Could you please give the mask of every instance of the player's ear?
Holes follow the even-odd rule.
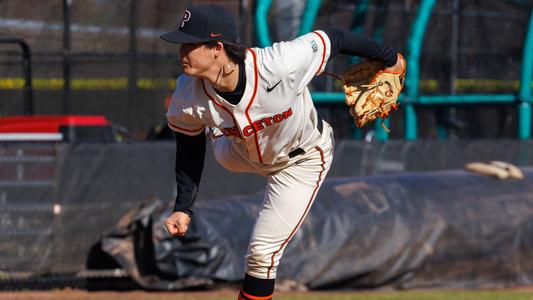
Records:
[[[216,42],[214,49],[215,49],[215,58],[219,58],[218,57],[222,52],[224,48],[223,44],[220,42]]]

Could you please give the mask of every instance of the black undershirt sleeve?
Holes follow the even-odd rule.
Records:
[[[352,32],[346,29],[334,28],[328,28],[323,30],[329,37],[331,44],[331,53],[330,57],[334,57],[338,53],[354,56],[357,56],[384,63],[388,67],[393,66],[397,60],[397,51],[391,47],[385,45],[373,39],[362,34]]]
[[[176,132],[176,158],[175,169],[177,188],[177,193],[174,211],[181,211],[193,215],[192,206],[196,198],[203,169],[206,145],[206,142],[204,133],[194,136],[190,136]]]

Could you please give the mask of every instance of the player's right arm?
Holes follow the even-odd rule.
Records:
[[[204,132],[205,126],[202,119],[201,112],[195,102],[193,90],[195,85],[195,79],[189,76],[181,75],[177,79],[175,92],[174,92],[166,114],[167,123],[170,129],[176,132],[191,136],[194,136]]]
[[[176,160],[175,169],[177,192],[175,203],[174,212],[165,220],[165,225],[170,235],[175,236],[183,236],[186,232],[193,212],[192,207],[196,198],[203,168],[206,143],[204,133],[194,136],[190,136],[180,133],[176,133]]]
[[[166,115],[169,127],[176,133],[176,156],[175,169],[177,192],[175,203],[174,212],[166,219],[164,223],[167,230],[171,236],[182,236],[186,233],[193,212],[192,207],[197,194],[202,173],[205,153],[205,143],[204,126],[201,118],[196,110],[191,98],[184,94],[190,90],[191,81],[187,77],[181,76],[177,80],[176,91],[173,96]]]

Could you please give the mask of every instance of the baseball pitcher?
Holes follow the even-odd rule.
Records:
[[[257,173],[267,177],[267,184],[262,208],[257,219],[247,250],[245,276],[238,299],[272,299],[277,268],[285,248],[304,221],[332,163],[334,142],[332,127],[318,116],[307,86],[314,77],[323,72],[328,61],[338,53],[360,56],[369,60],[373,65],[351,68],[339,76],[345,85],[347,103],[357,125],[361,126],[377,117],[386,117],[390,111],[397,107],[396,100],[402,87],[406,64],[402,57],[393,49],[364,36],[340,29],[317,30],[290,41],[277,43],[267,48],[248,48],[237,42],[237,24],[233,13],[217,5],[198,5],[187,8],[176,29],[161,36],[165,41],[182,44],[179,52],[183,73],[177,80],[176,88],[166,115],[169,127],[176,132],[177,145],[176,164],[177,197],[174,212],[164,221],[168,232],[174,236],[183,236],[193,215],[193,203],[197,193],[203,167],[206,140],[210,141],[217,161],[230,171]]]

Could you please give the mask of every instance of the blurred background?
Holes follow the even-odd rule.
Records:
[[[176,192],[173,169],[175,150],[173,135],[165,123],[165,106],[181,71],[178,61],[178,46],[160,40],[159,35],[176,27],[189,4],[214,3],[232,10],[238,17],[241,42],[251,47],[265,47],[277,41],[289,40],[312,30],[335,26],[363,33],[399,50],[409,63],[400,108],[385,122],[392,132],[386,134],[379,120],[362,129],[356,129],[345,105],[340,83],[329,76],[317,76],[309,86],[320,115],[334,127],[337,142],[336,157],[330,173],[330,191],[335,191],[338,178],[361,181],[381,192],[333,192],[318,194],[325,199],[336,197],[363,204],[370,211],[361,215],[367,224],[379,225],[386,210],[391,218],[403,216],[406,228],[421,228],[408,213],[411,201],[430,201],[421,208],[440,208],[427,223],[438,232],[423,243],[416,239],[425,233],[407,230],[414,238],[404,241],[419,250],[400,249],[383,243],[391,260],[353,268],[347,277],[300,282],[310,288],[377,287],[515,286],[532,284],[533,267],[529,268],[533,209],[531,123],[533,51],[532,0],[261,0],[187,1],[165,0],[0,0],[0,241],[0,289],[48,288],[62,286],[115,288],[133,286],[155,289],[176,289],[210,285],[215,281],[236,282],[243,276],[240,269],[224,259],[224,251],[211,252],[213,265],[185,255],[168,259],[169,249],[197,251],[197,240],[166,243],[157,224],[171,206]],[[194,232],[213,249],[236,248],[237,262],[244,254],[248,233],[245,229],[235,247],[212,236],[210,221],[220,214],[209,209],[228,209],[227,214],[248,211],[240,220],[251,227],[254,208],[238,208],[243,196],[255,204],[266,183],[260,176],[229,173],[218,166],[208,150],[198,201],[200,216]],[[525,173],[524,181],[499,181],[462,172],[465,162],[499,160],[517,164]],[[328,63],[326,71],[338,74],[359,59],[340,55]],[[438,254],[432,261],[413,257],[410,264],[398,265],[410,251]],[[463,199],[476,202],[471,211],[455,206],[449,210],[438,205]],[[286,279],[294,278],[297,267],[281,270]],[[467,261],[473,262],[468,274],[456,271]],[[371,237],[388,241],[388,233],[377,233]],[[342,213],[343,203],[325,209]],[[299,243],[287,251],[297,256]],[[481,268],[483,259],[496,263]],[[510,208],[499,201],[516,201]],[[421,270],[419,277],[413,276],[413,270]],[[422,183],[436,190],[419,188]],[[308,260],[320,254],[311,252]],[[485,215],[476,215],[483,207]]]
[[[306,1],[272,1],[267,11],[262,1],[143,1],[99,1],[81,0],[64,3],[60,1],[16,1],[2,0],[0,4],[0,33],[2,37],[22,38],[31,51],[33,83],[33,114],[102,114],[115,124],[123,126],[137,139],[146,139],[150,130],[164,120],[164,100],[173,90],[176,78],[180,73],[176,45],[165,43],[159,38],[160,33],[175,28],[185,7],[191,3],[216,3],[227,7],[236,13],[239,19],[241,41],[251,47],[264,46],[271,42],[291,39],[307,31],[333,26],[351,29],[366,34],[394,47],[405,54],[415,55],[419,74],[409,78],[418,80],[418,95],[448,95],[481,94],[488,95],[519,94],[524,52],[530,18],[531,1],[522,0],[499,0],[477,1],[457,0],[433,1],[429,19],[415,28],[414,21],[425,21],[418,15],[421,1],[407,0],[316,1],[313,7],[306,6]],[[518,133],[517,101],[500,100],[494,98],[469,101],[451,99],[417,107],[418,138],[438,138],[448,134],[450,138],[516,138]],[[3,117],[24,113],[23,96],[24,75],[21,70],[21,54],[18,45],[1,43],[0,48],[0,113]],[[316,103],[324,117],[333,124],[340,138],[353,138],[352,121],[339,100],[320,98]],[[325,76],[318,76],[312,84],[312,90],[318,92],[340,92],[339,82]],[[405,138],[404,113],[399,112],[391,120],[391,139]],[[339,73],[352,62],[352,58],[339,56],[328,64],[327,71]],[[423,102],[414,95],[407,95],[414,102]]]

